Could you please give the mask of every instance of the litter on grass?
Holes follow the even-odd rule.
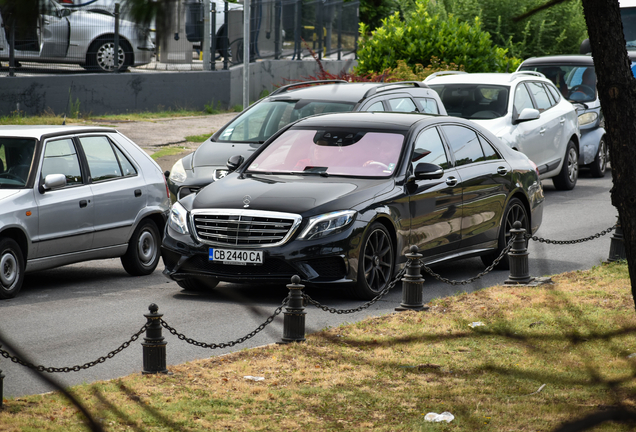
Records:
[[[449,424],[454,418],[454,416],[449,412],[444,412],[440,414],[434,413],[435,412],[431,412],[429,413],[424,416],[425,421],[432,422],[440,422],[445,421]]]

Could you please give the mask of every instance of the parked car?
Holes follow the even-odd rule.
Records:
[[[15,34],[15,57],[16,61],[33,62],[79,64],[89,70],[108,72],[149,63],[153,56],[155,47],[150,37],[150,30],[139,26],[131,21],[121,20],[119,24],[118,52],[115,56],[115,41],[114,37],[115,19],[113,15],[87,10],[76,10],[62,6],[54,0],[42,0],[40,12],[36,21],[26,28],[17,28]],[[8,61],[11,36],[9,28],[0,15],[0,21],[4,31],[0,31],[0,60]]]
[[[446,114],[445,109],[436,93],[420,82],[374,83],[350,83],[338,80],[295,83],[282,87],[250,106],[199,146],[196,151],[177,161],[171,169],[168,182],[173,201],[197,191],[202,187],[226,175],[228,171],[225,164],[230,156],[241,154],[246,158],[282,127],[301,118],[312,115],[331,112],[366,111],[389,111]]]
[[[551,178],[556,188],[560,190],[569,190],[575,187],[578,177],[578,160],[580,141],[577,112],[574,106],[563,97],[553,83],[540,73],[529,72],[503,73],[457,73],[447,74],[439,73],[429,76],[425,81],[430,87],[438,92],[449,114],[473,120],[491,131],[510,147],[527,155],[538,167],[542,179]]]
[[[536,57],[525,60],[519,67],[517,71],[535,71],[543,74],[554,83],[564,97],[574,104],[578,113],[578,120],[581,138],[579,158],[578,160],[579,166],[589,168],[591,173],[595,177],[603,177],[607,169],[608,152],[605,137],[604,120],[596,88],[596,75],[592,57],[587,55],[561,55],[557,56]]]
[[[506,146],[484,127],[460,118],[404,113],[357,112],[319,115],[305,118],[282,129],[244,161],[242,154],[232,157],[227,164],[234,172],[173,204],[162,244],[164,274],[186,290],[208,289],[223,281],[233,282],[288,283],[293,275],[299,275],[305,284],[326,287],[341,287],[358,298],[371,299],[386,288],[412,245],[417,245],[427,264],[478,255],[490,266],[508,243],[512,224],[517,220],[532,234],[541,225],[544,196],[536,167],[525,155]],[[506,256],[497,266],[506,269],[509,260]]]
[[[168,215],[169,201],[166,182],[159,166],[140,148],[124,136],[110,128],[58,126],[1,126],[0,131],[0,299],[13,298],[20,290],[26,273],[89,260],[119,257],[125,270],[133,276],[150,274],[155,270],[160,258],[161,233]]]

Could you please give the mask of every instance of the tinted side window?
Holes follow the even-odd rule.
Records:
[[[553,97],[555,101],[555,103],[558,103],[560,101],[561,97],[559,90],[552,85],[546,85],[546,86]]]
[[[480,135],[478,135],[479,140],[481,144],[483,152],[484,152],[484,156],[483,160],[492,160],[501,159],[500,155],[498,153],[494,148],[485,138]]]
[[[135,168],[132,164],[121,151],[120,149],[113,145],[117,157],[123,172],[123,176],[133,176],[137,174],[137,172]]]
[[[432,127],[421,132],[416,140],[414,153],[411,158],[413,171],[417,164],[423,162],[436,164],[445,169],[450,167],[443,143],[436,127]]]
[[[547,94],[546,90],[541,83],[533,82],[528,82],[527,85],[529,90],[532,94],[537,104],[537,108],[540,112],[544,111],[552,106],[552,104]]]
[[[399,112],[418,112],[417,108],[414,102],[409,98],[393,98],[388,101],[392,111]]]
[[[383,104],[381,101],[378,101],[370,106],[367,110],[368,111],[385,111]]]
[[[423,98],[419,97],[421,98],[416,98],[417,101],[423,109],[420,111],[424,113],[439,114],[439,110],[438,105],[436,100],[431,98]]]
[[[455,157],[455,162],[456,166],[460,166],[483,160],[485,156],[476,133],[472,130],[462,126],[454,125],[444,125],[442,128],[448,140]]]
[[[86,156],[91,176],[93,181],[98,181],[121,177],[123,176],[121,167],[110,142],[105,136],[96,136],[92,137],[83,137],[79,139]]]
[[[83,182],[81,172],[78,156],[74,145],[72,139],[64,139],[47,142],[44,154],[41,176],[43,180],[48,174],[64,174],[67,181],[67,185],[81,184]]]
[[[532,101],[528,92],[524,84],[519,84],[515,90],[514,103],[514,108],[517,115],[520,114],[523,109],[528,108],[534,108]]]

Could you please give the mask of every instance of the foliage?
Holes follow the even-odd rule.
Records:
[[[587,30],[581,0],[564,1],[551,7],[541,11],[520,22],[515,22],[514,18],[545,3],[545,0],[520,0],[512,2],[497,0],[441,0],[447,13],[457,17],[461,21],[472,22],[475,16],[479,17],[482,23],[482,29],[490,34],[494,43],[498,46],[508,49],[510,55],[524,59],[533,56],[540,56],[562,54],[573,54],[578,53],[580,44],[587,36]]]
[[[489,34],[481,29],[481,21],[477,16],[470,25],[451,15],[445,16],[441,13],[431,15],[428,10],[428,2],[424,0],[416,0],[415,9],[403,22],[397,13],[384,20],[382,26],[370,33],[367,24],[361,23],[360,28],[361,37],[358,53],[359,59],[356,73],[366,74],[396,68],[398,59],[413,67],[418,63],[429,65],[434,56],[444,63],[454,63],[462,67],[468,72],[503,72],[515,70],[521,60],[506,56],[506,49],[494,46]]]
[[[360,22],[366,23],[370,29],[375,29],[381,25],[383,19],[395,13],[398,9],[398,1],[394,0],[360,0],[359,13]]]
[[[391,69],[386,72],[390,77],[390,81],[422,81],[431,74],[440,71],[455,70],[464,71],[464,66],[452,63],[448,64],[433,56],[431,59],[431,63],[429,66],[425,67],[418,63],[413,67],[408,66],[404,60],[398,60],[396,69]]]

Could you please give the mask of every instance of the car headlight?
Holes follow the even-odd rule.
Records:
[[[310,218],[307,226],[299,236],[299,239],[303,239],[310,240],[319,238],[342,231],[344,229],[354,220],[356,213],[354,210],[344,210],[321,215]]]
[[[588,112],[578,116],[578,120],[579,126],[581,126],[589,124],[594,122],[598,118],[598,114],[595,112]]]
[[[169,178],[172,182],[176,182],[181,183],[185,181],[187,176],[183,165],[182,159],[179,159],[173,166],[170,172]]]
[[[181,234],[188,234],[189,232],[187,224],[187,210],[178,202],[176,202],[172,205],[168,222],[169,227],[175,231]]]

